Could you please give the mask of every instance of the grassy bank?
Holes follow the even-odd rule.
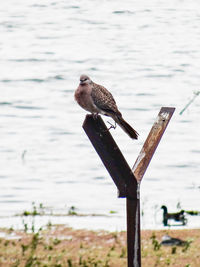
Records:
[[[126,266],[126,232],[113,232],[99,231],[75,230],[61,226],[56,227],[50,227],[46,230],[41,230],[36,233],[29,234],[24,232],[1,229],[0,248],[0,266],[5,267],[19,267],[24,266],[29,267],[33,266],[52,267],[73,267],[77,266],[92,267],[106,267],[111,266],[119,267]],[[151,266],[196,267],[200,266],[200,230],[169,230],[153,231],[142,231],[142,266],[147,267]],[[180,238],[187,241],[183,246],[160,246],[161,237],[168,233],[170,236]]]

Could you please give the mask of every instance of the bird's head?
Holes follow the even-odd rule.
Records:
[[[167,208],[164,204],[163,206],[162,204],[161,209],[163,209],[164,212],[167,213]]]
[[[90,84],[92,82],[91,79],[86,75],[84,74],[80,76],[80,84],[82,85],[86,84]]]

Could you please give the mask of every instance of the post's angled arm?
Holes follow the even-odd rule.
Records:
[[[166,128],[175,110],[175,108],[169,107],[162,107],[157,117],[155,122],[152,127],[150,132],[143,146],[137,159],[136,160],[134,165],[132,169],[135,177],[139,183],[142,179],[150,162],[157,147]]]

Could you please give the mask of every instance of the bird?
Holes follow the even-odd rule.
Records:
[[[181,212],[173,213],[168,213],[167,207],[163,205],[162,207],[161,205],[161,209],[163,209],[163,224],[164,226],[168,226],[168,220],[173,219],[173,220],[178,222],[182,222],[183,225],[185,225],[187,221],[184,215],[184,210],[179,211]]]
[[[161,245],[172,246],[183,246],[188,242],[183,240],[182,240],[178,238],[174,238],[170,236],[167,234],[163,236],[162,239],[161,243],[160,243]]]
[[[80,82],[78,87],[75,91],[74,97],[77,102],[81,107],[87,111],[89,111],[94,117],[100,114],[111,117],[128,135],[130,138],[134,139],[138,139],[138,135],[137,131],[132,128],[123,118],[121,112],[119,111],[113,96],[112,95],[104,86],[95,83],[91,80],[89,76],[82,74],[80,77]]]

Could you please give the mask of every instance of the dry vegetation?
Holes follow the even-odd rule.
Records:
[[[126,232],[114,232],[98,231],[98,232],[83,230],[75,230],[61,226],[56,227],[51,227],[46,230],[41,230],[36,233],[28,234],[24,232],[18,232],[10,230],[0,230],[7,234],[5,237],[0,239],[0,266],[5,267],[20,267],[24,266],[29,267],[33,266],[52,267],[73,267],[77,266],[92,267],[104,267],[109,266],[122,267],[126,266]],[[142,267],[152,266],[195,267],[200,266],[200,230],[184,230],[152,231],[142,231]],[[185,246],[178,247],[160,246],[161,237],[167,233],[173,237],[181,238],[188,241]]]

